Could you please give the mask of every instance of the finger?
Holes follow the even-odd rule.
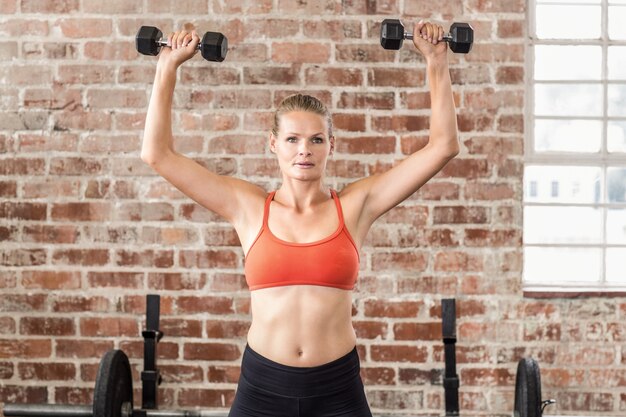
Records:
[[[439,32],[437,37],[438,41],[442,41],[445,33],[443,27],[444,26],[439,25]]]
[[[183,47],[184,43],[184,40],[187,34],[187,32],[185,31],[181,31],[178,37],[178,46],[179,48]]]
[[[173,45],[173,41],[175,34],[175,32],[171,32],[168,37],[167,40],[167,44],[171,46]]]
[[[422,18],[417,24],[414,30],[414,37],[421,36],[421,32],[425,24],[424,20]]]
[[[192,35],[192,37],[191,44],[192,44],[194,49],[196,48],[200,41],[200,38],[196,31],[194,30],[191,35]]]
[[[188,47],[191,42],[193,38],[192,34],[188,33],[190,34],[185,35],[182,42],[183,47]]]

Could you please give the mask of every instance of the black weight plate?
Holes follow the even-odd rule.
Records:
[[[94,394],[93,409],[93,417],[122,417],[122,404],[127,402],[133,404],[132,374],[128,358],[124,352],[120,350],[109,350],[103,357],[100,363],[97,375]]]
[[[539,367],[537,362],[531,358],[524,358],[519,361],[517,370],[515,392],[514,417],[539,417],[542,415],[541,406],[541,384]]]

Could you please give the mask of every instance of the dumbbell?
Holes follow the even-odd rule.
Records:
[[[385,49],[398,50],[402,47],[404,39],[413,40],[413,33],[405,32],[404,25],[397,19],[386,19],[382,21],[381,30],[381,44]],[[467,23],[458,23],[454,22],[450,28],[450,34],[444,35],[443,40],[449,43],[450,49],[456,53],[468,53],[471,49],[473,41],[473,28]]]
[[[136,48],[138,52],[144,55],[150,55],[154,56],[158,55],[162,47],[172,47],[168,43],[166,37],[164,40],[162,32],[158,28],[150,26],[141,26],[136,36]],[[223,34],[216,32],[206,32],[203,37],[197,48],[200,51],[203,58],[209,61],[221,62],[225,59],[228,49],[228,40]]]

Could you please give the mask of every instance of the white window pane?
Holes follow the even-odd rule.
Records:
[[[524,243],[531,244],[543,243],[554,244],[596,244],[602,242],[602,209],[587,207],[537,206],[526,206],[524,210]]]
[[[559,183],[560,195],[557,201],[561,203],[580,204],[590,204],[599,203],[601,199],[600,190],[600,183],[601,173],[600,168],[594,167],[572,166],[550,166],[526,165],[524,173],[525,202],[547,203],[556,201],[551,196],[551,183],[555,181]],[[530,195],[530,187],[533,182],[535,186],[536,197]]]
[[[597,283],[600,279],[602,253],[600,249],[592,248],[557,248],[535,247],[525,247],[524,252],[524,269],[523,276],[526,283],[544,284],[577,283]]]
[[[537,119],[535,122],[535,134],[534,138],[535,142],[534,146],[536,151],[541,152],[549,151],[580,152],[590,153],[599,152],[601,147],[602,129],[602,122],[589,120],[553,120]]]
[[[535,59],[534,78],[537,80],[601,80],[602,51],[600,46],[582,46],[546,45],[537,45],[535,48]]]
[[[626,46],[613,46],[608,48],[608,78],[611,80],[626,80]]]
[[[608,15],[609,15],[608,30],[609,38],[616,40],[626,40],[626,26],[624,23],[626,20],[626,6],[609,6]]]
[[[609,203],[626,203],[626,168],[609,168],[607,171],[607,177],[608,197]]]
[[[601,5],[596,5],[585,6],[583,5],[537,5],[536,10],[536,25],[537,37],[541,39],[596,39],[600,38],[601,32]]]
[[[626,248],[607,248],[606,265],[606,282],[626,284]]]
[[[612,244],[626,244],[626,209],[609,209],[607,212],[607,243]]]
[[[611,116],[626,117],[626,84],[613,84],[608,86],[608,115]]]
[[[616,153],[621,152],[626,152],[626,122],[609,122],[608,127],[608,141],[607,143],[608,151]]]
[[[602,89],[601,85],[591,84],[535,84],[535,114],[541,116],[602,116]]]

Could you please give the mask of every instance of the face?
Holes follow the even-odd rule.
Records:
[[[282,115],[279,121],[278,136],[270,135],[270,150],[277,155],[282,174],[295,179],[306,180],[312,180],[321,178],[325,171],[327,160],[334,150],[334,137],[328,137],[328,125],[325,118],[315,113],[303,111],[293,111]]]

